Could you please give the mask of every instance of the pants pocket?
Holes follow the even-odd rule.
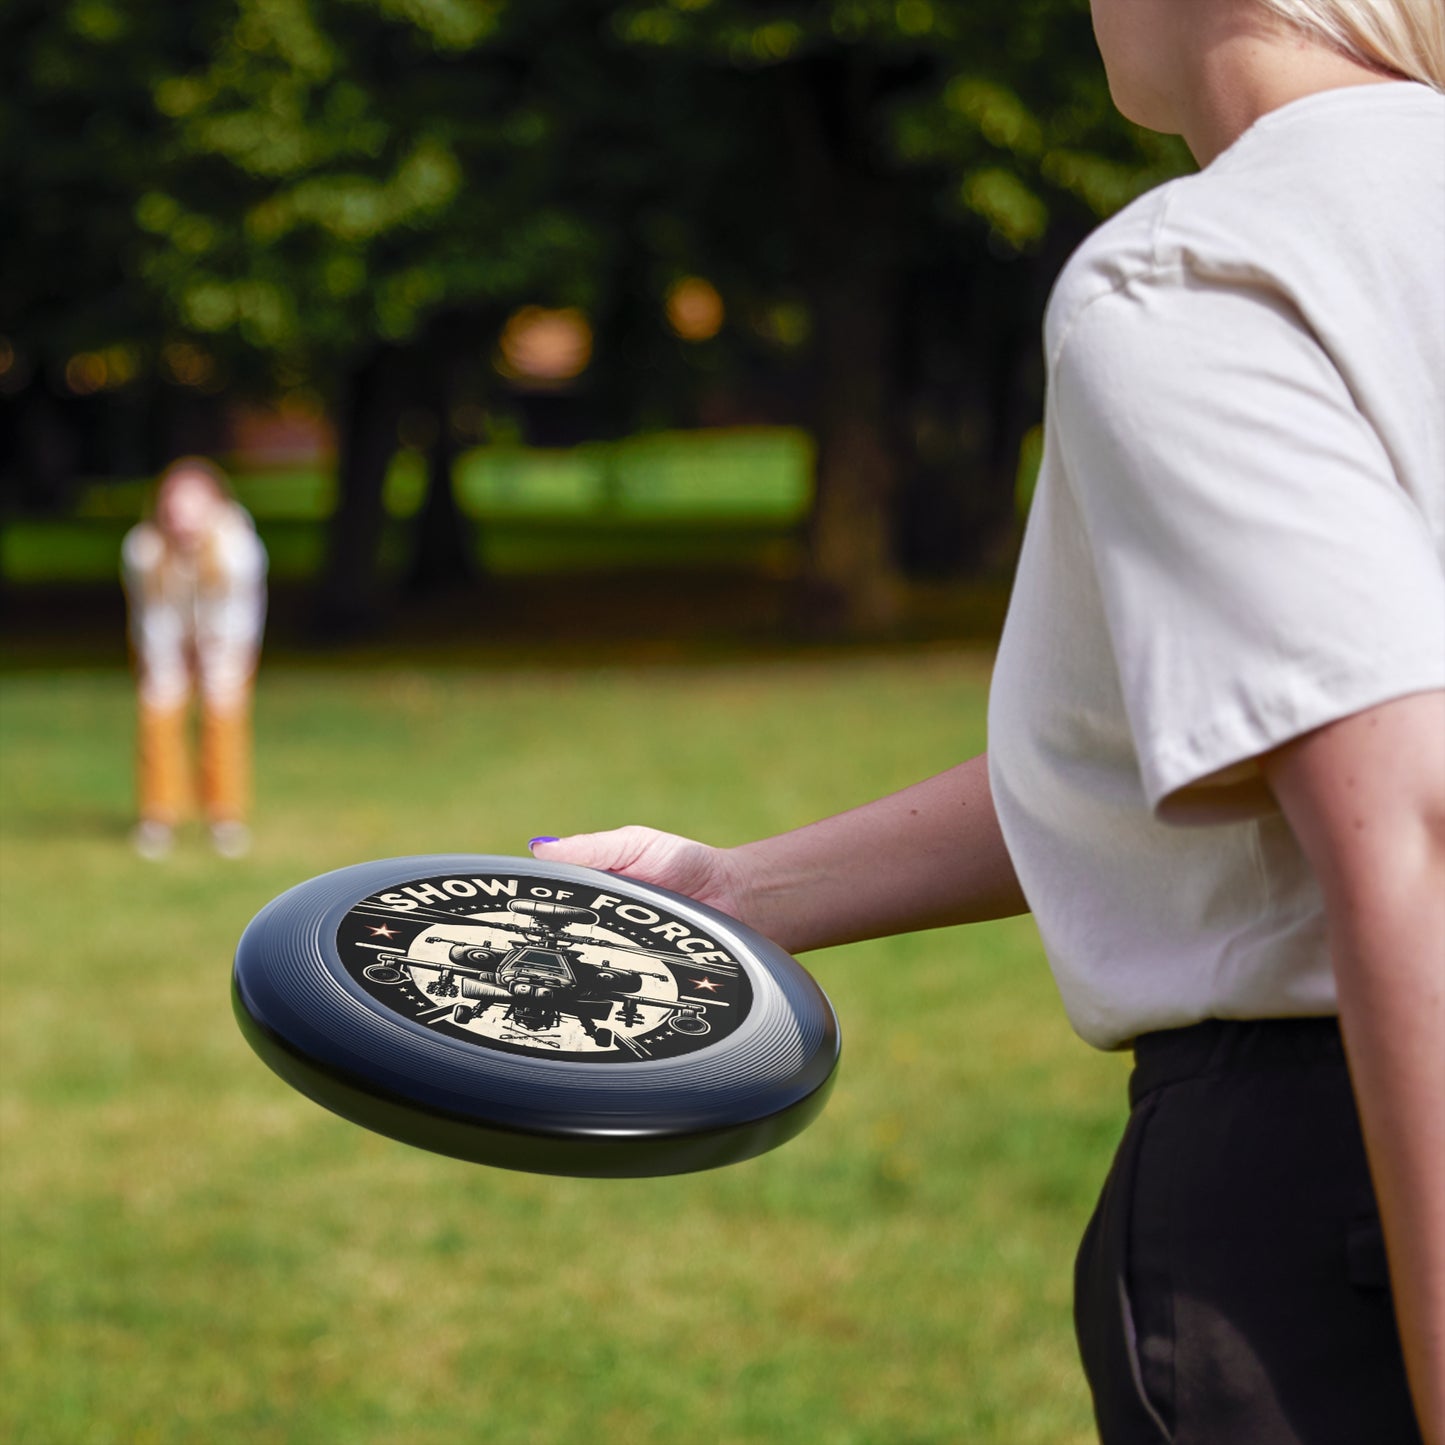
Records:
[[[1091,1389],[1101,1445],[1169,1445],[1173,1435],[1165,1414],[1146,1388],[1139,1348],[1139,1333],[1130,1288],[1130,1246],[1137,1175],[1145,1136],[1155,1103],[1148,1097],[1133,1111],[1093,1215],[1087,1227],[1075,1263],[1075,1328],[1085,1372]]]

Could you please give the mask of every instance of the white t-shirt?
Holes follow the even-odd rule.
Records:
[[[1150,192],[1094,233],[1066,266],[1048,306],[1046,450],[993,682],[989,727],[991,776],[1001,825],[1075,1029],[1100,1048],[1203,1019],[1316,1015],[1336,1012],[1319,890],[1254,761],[1261,753],[1319,726],[1399,696],[1445,687],[1445,97],[1421,85],[1395,83],[1318,93],[1266,115],[1206,170]]]
[[[256,664],[265,619],[267,555],[247,511],[232,503],[204,545],[205,556],[168,555],[164,537],[151,521],[141,522],[127,533],[122,545],[122,571],[129,607],[129,632],[138,667],[140,694],[146,705],[164,709],[184,704],[197,684],[208,706],[230,707],[243,699]]]

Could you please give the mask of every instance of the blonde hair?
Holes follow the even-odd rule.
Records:
[[[237,507],[233,490],[226,473],[208,458],[193,455],[179,458],[168,465],[158,479],[151,498],[149,514],[163,549],[157,566],[147,584],[148,589],[161,596],[179,585],[177,570],[179,561],[174,541],[159,521],[166,494],[186,478],[199,479],[206,485],[226,514]],[[220,555],[219,527],[213,526],[201,543],[198,560],[198,579],[204,591],[224,587],[225,577]]]
[[[1361,63],[1445,91],[1445,4],[1440,0],[1259,0],[1264,7],[1286,21],[1322,39]]]

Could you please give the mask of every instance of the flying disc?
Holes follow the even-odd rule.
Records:
[[[800,1132],[822,1110],[840,1052],[837,1016],[812,976],[775,944],[726,915],[680,895],[623,876],[524,857],[425,855],[363,863],[311,879],[272,900],[247,927],[234,957],[233,1004],[242,1033],[264,1062],[301,1093],[350,1121],[414,1146],[488,1165],[566,1176],[625,1177],[680,1173],[732,1163],[768,1151]]]

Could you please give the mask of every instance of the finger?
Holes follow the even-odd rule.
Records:
[[[547,861],[561,862],[608,871],[620,871],[635,859],[637,849],[629,836],[630,829],[618,829],[595,833],[577,834],[562,838],[543,837],[532,840],[529,846],[534,857]]]

